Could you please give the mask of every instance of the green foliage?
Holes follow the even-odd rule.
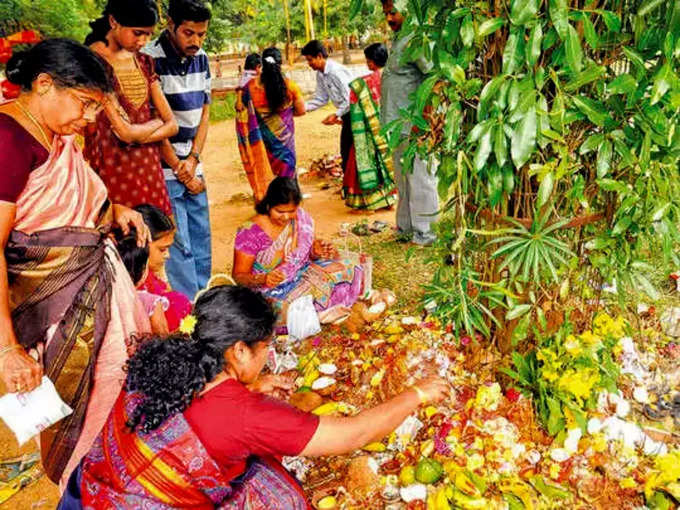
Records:
[[[230,92],[224,97],[218,99],[214,99],[210,106],[210,122],[219,122],[235,118],[236,114],[235,106],[236,100],[236,93]]]
[[[9,35],[14,32],[24,29],[31,29],[38,30],[45,37],[68,37],[82,42],[89,31],[88,22],[98,14],[98,8],[93,0],[3,0],[0,4],[0,35]]]
[[[649,253],[662,253],[665,272],[678,262],[674,250],[679,237],[675,227],[680,219],[679,185],[680,132],[676,129],[680,104],[680,2],[605,0],[594,7],[569,0],[511,0],[504,4],[489,1],[411,0],[403,31],[412,38],[405,58],[427,57],[435,65],[396,125],[386,127],[395,147],[405,122],[420,128],[410,134],[405,156],[435,154],[439,159],[439,192],[445,201],[436,250],[441,272],[425,299],[438,301],[437,313],[456,322],[457,327],[467,329],[473,316],[460,316],[461,304],[471,300],[471,288],[455,284],[458,278],[443,261],[456,260],[477,276],[474,286],[505,294],[503,305],[481,300],[495,318],[484,312],[486,327],[474,327],[485,334],[512,332],[521,311],[540,323],[541,302],[558,300],[561,283],[616,281],[620,295],[643,292],[653,300],[659,295],[647,276]],[[452,283],[445,294],[438,286],[447,280]]]

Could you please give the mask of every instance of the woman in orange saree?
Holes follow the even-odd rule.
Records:
[[[9,80],[23,88],[18,100],[0,106],[0,191],[0,309],[0,375],[8,391],[27,392],[39,386],[43,373],[53,381],[62,399],[74,410],[71,415],[42,432],[40,440],[43,464],[48,477],[55,483],[65,480],[91,446],[109,414],[124,379],[123,366],[133,347],[133,337],[149,332],[149,322],[135,295],[135,290],[107,234],[113,222],[125,230],[134,225],[140,233],[140,244],[149,240],[148,230],[138,212],[108,202],[106,186],[86,163],[74,138],[95,116],[111,85],[104,63],[86,47],[63,38],[41,42],[28,51],[16,54],[6,67]]]

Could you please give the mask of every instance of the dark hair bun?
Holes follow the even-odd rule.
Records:
[[[30,84],[26,84],[27,77],[27,73],[24,72],[27,52],[23,51],[15,52],[6,65],[6,77],[11,83],[25,87],[31,86]]]

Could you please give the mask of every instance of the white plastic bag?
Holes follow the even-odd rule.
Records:
[[[43,376],[41,386],[28,393],[9,393],[0,398],[0,417],[14,433],[20,446],[36,435],[69,415],[74,411],[62,400],[49,377]]]
[[[313,303],[313,297],[310,295],[304,295],[289,305],[287,315],[287,328],[289,336],[298,340],[304,339],[321,331],[319,319]]]

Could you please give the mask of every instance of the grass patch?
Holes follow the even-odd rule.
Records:
[[[229,92],[225,97],[213,99],[210,109],[210,120],[212,123],[219,122],[235,118],[235,108],[236,94],[233,92]]]

